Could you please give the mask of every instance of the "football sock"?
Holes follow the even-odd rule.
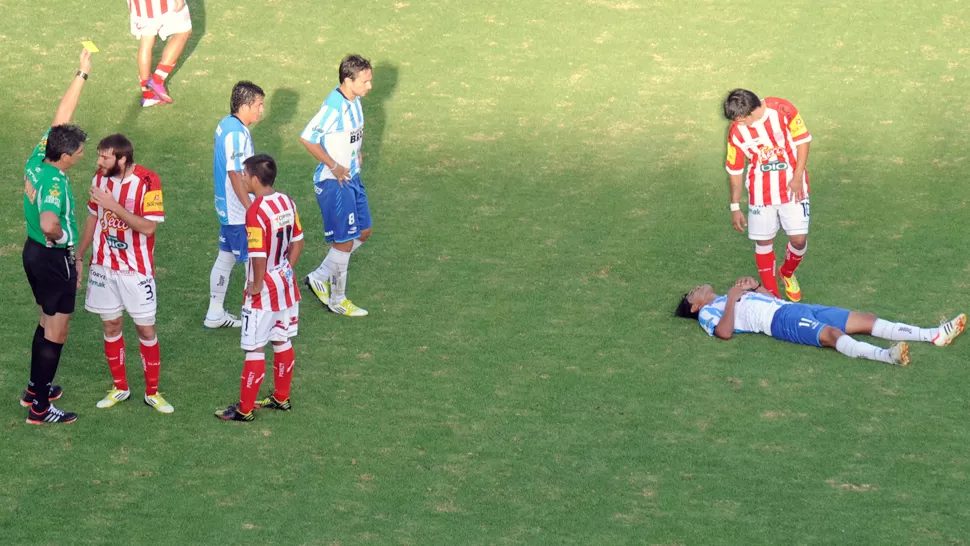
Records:
[[[324,260],[317,269],[310,273],[310,276],[315,280],[322,282],[326,282],[330,281],[335,269],[335,265],[332,258],[334,250],[332,246]]]
[[[239,412],[248,414],[253,410],[258,393],[265,374],[265,358],[264,353],[258,352],[246,352],[245,363],[241,380]]]
[[[145,379],[145,390],[146,395],[155,395],[158,391],[158,386],[160,371],[160,349],[158,343],[157,337],[151,340],[140,340],[140,350]]]
[[[37,352],[38,362],[38,377],[32,381],[34,385],[34,399],[32,407],[32,411],[37,414],[47,411],[50,405],[49,398],[50,388],[57,371],[60,356],[63,348],[63,344],[53,342],[45,338],[41,338]]]
[[[147,87],[148,80],[140,80],[140,83],[142,94],[143,99],[152,99],[154,96],[154,92]]]
[[[940,328],[922,328],[905,324],[891,322],[877,318],[873,326],[871,334],[872,336],[893,341],[911,341],[932,342],[933,338],[938,334]]]
[[[843,354],[852,358],[862,358],[892,364],[893,362],[888,349],[885,349],[863,342],[854,339],[848,335],[841,335],[836,342],[836,350]]]
[[[359,239],[354,239],[352,244],[352,248],[350,252],[351,253],[355,252],[363,243],[364,242]]]
[[[775,274],[775,257],[772,245],[755,245],[755,251],[756,265],[757,265],[762,286],[776,297],[780,297]]]
[[[331,252],[335,266],[331,286],[331,303],[341,303],[346,297],[346,291],[347,275],[350,256],[350,252],[346,252],[331,248]]]
[[[789,242],[786,249],[786,258],[779,272],[783,277],[791,277],[803,258],[807,250],[807,244],[800,250],[793,247],[791,243]]]
[[[122,333],[117,336],[112,338],[104,337],[104,350],[106,358],[113,381],[114,388],[122,390],[129,390],[126,378],[125,351],[125,343]]]
[[[274,345],[274,391],[273,396],[279,401],[284,401],[288,399],[290,395],[290,389],[295,358],[294,351],[291,343],[288,341],[280,345]]]
[[[225,298],[232,269],[236,262],[235,257],[231,252],[220,251],[214,264],[210,274],[210,303],[206,318],[213,320],[221,318],[225,314],[224,304]]]
[[[156,69],[151,77],[154,82],[162,85],[167,78],[174,67],[174,64],[170,65],[164,65],[159,63],[156,68]]]
[[[37,390],[37,386],[41,376],[40,369],[40,347],[41,343],[44,339],[44,328],[38,323],[33,338],[31,348],[31,362],[30,373],[27,390],[30,394],[35,394]]]

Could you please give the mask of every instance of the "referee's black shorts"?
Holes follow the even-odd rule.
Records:
[[[49,248],[28,238],[23,249],[23,266],[37,304],[41,307],[45,315],[52,316],[58,313],[69,314],[74,313],[77,290],[77,266],[72,262],[67,249]]]

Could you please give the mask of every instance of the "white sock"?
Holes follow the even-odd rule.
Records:
[[[214,264],[210,274],[210,299],[209,308],[207,312],[206,319],[215,320],[224,316],[224,302],[232,269],[236,262],[235,256],[230,252],[220,251]]]
[[[338,250],[332,247],[328,257],[332,256],[334,265],[334,271],[331,284],[331,303],[338,304],[346,298],[346,289],[348,265],[351,253]]]
[[[334,250],[332,246],[324,260],[317,269],[310,273],[310,277],[317,282],[329,282],[334,273],[335,267],[333,256]]]
[[[354,239],[352,244],[352,248],[350,252],[351,253],[355,252],[363,243],[364,242],[359,239]]]
[[[914,341],[931,342],[938,333],[939,328],[922,328],[901,323],[896,323],[877,318],[872,329],[872,336],[893,341]]]
[[[862,358],[892,364],[893,362],[888,349],[884,349],[867,343],[856,340],[847,335],[843,335],[838,338],[836,345],[836,350],[843,354],[852,358]]]

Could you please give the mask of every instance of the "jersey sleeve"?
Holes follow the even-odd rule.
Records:
[[[48,137],[51,128],[48,128],[43,135],[38,143],[33,150],[31,154],[31,158],[40,158],[41,160],[45,157]]]
[[[240,131],[226,132],[222,137],[226,160],[226,168],[227,172],[243,172],[243,162],[246,158],[246,138],[244,133]]]
[[[59,178],[55,177],[47,184],[43,184],[38,194],[38,210],[40,213],[47,212],[53,212],[59,216],[64,206],[66,198],[64,194],[64,181]]]
[[[698,320],[701,327],[707,332],[709,336],[714,336],[714,331],[720,320],[723,315],[723,311],[713,305],[704,306],[699,313]]]
[[[89,198],[87,204],[88,212],[92,215],[98,215],[98,206],[93,200]],[[94,177],[92,178],[91,187],[97,187],[101,172],[99,168]]]
[[[291,239],[289,240],[292,242],[299,241],[303,239],[303,234],[302,225],[299,214],[296,208],[295,201],[294,203],[291,198],[290,204],[294,212],[294,227]]]
[[[305,127],[301,135],[302,139],[315,144],[320,144],[324,136],[334,131],[339,114],[338,110],[325,104],[320,109]]]
[[[268,231],[269,226],[265,226],[259,216],[259,208],[255,202],[248,210],[246,216],[246,226],[248,246],[248,253],[251,258],[266,258],[268,254],[271,234]]]
[[[793,140],[796,145],[802,144],[811,141],[812,137],[799,112],[795,106],[790,102],[784,99],[775,99],[776,104],[774,106],[777,111],[781,114],[784,121],[787,124]]]
[[[160,222],[164,222],[164,206],[161,182],[159,176],[152,171],[147,170],[141,174],[141,178],[146,187],[141,206],[140,215],[145,218],[153,221]]]
[[[745,163],[745,157],[742,151],[734,142],[734,130],[732,129],[727,140],[727,153],[725,163],[725,167],[728,173],[734,175],[743,174]]]

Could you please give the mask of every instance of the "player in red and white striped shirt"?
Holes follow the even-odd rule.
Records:
[[[786,294],[791,301],[801,300],[801,290],[794,273],[806,251],[810,212],[808,175],[806,165],[812,137],[795,106],[787,100],[769,97],[762,101],[751,91],[736,89],[730,92],[724,103],[724,114],[732,123],[728,133],[726,168],[730,176],[731,190],[730,207],[734,228],[743,233],[747,224],[749,239],[754,240],[756,261],[763,286],[777,297],[779,293],[775,273],[774,239],[780,225],[788,236],[786,259],[779,272],[784,282]],[[743,185],[747,188],[749,198],[747,223],[739,207]]]
[[[242,334],[241,347],[246,352],[239,403],[217,411],[216,416],[225,420],[253,421],[253,408],[268,408],[288,411],[292,408],[289,400],[294,358],[294,354],[290,338],[297,336],[300,295],[293,272],[303,247],[303,232],[296,206],[290,197],[273,189],[277,172],[276,164],[270,156],[261,153],[243,161],[243,176],[249,191],[257,196],[245,215],[248,242],[247,285],[242,313]],[[256,400],[265,372],[264,346],[271,342],[274,349],[274,393],[267,398]]]
[[[128,0],[131,33],[140,39],[137,61],[142,92],[142,107],[149,107],[161,103],[169,103],[173,102],[165,87],[165,80],[172,71],[186,45],[192,30],[192,26],[188,7],[185,0]],[[161,59],[154,72],[151,74],[152,52],[156,35],[162,39],[168,41],[162,53]]]
[[[157,302],[154,274],[154,235],[158,224],[165,220],[161,183],[157,174],[133,162],[133,145],[124,135],[114,134],[103,139],[98,146],[98,170],[92,182],[87,217],[78,255],[82,257],[93,243],[85,305],[86,310],[100,314],[103,324],[105,353],[114,384],[107,396],[96,404],[98,408],[107,408],[128,399],[130,394],[126,376],[125,347],[122,331],[124,310],[132,317],[138,333],[145,380],[145,403],[163,413],[171,413],[175,410],[158,392],[160,356],[155,324]]]

